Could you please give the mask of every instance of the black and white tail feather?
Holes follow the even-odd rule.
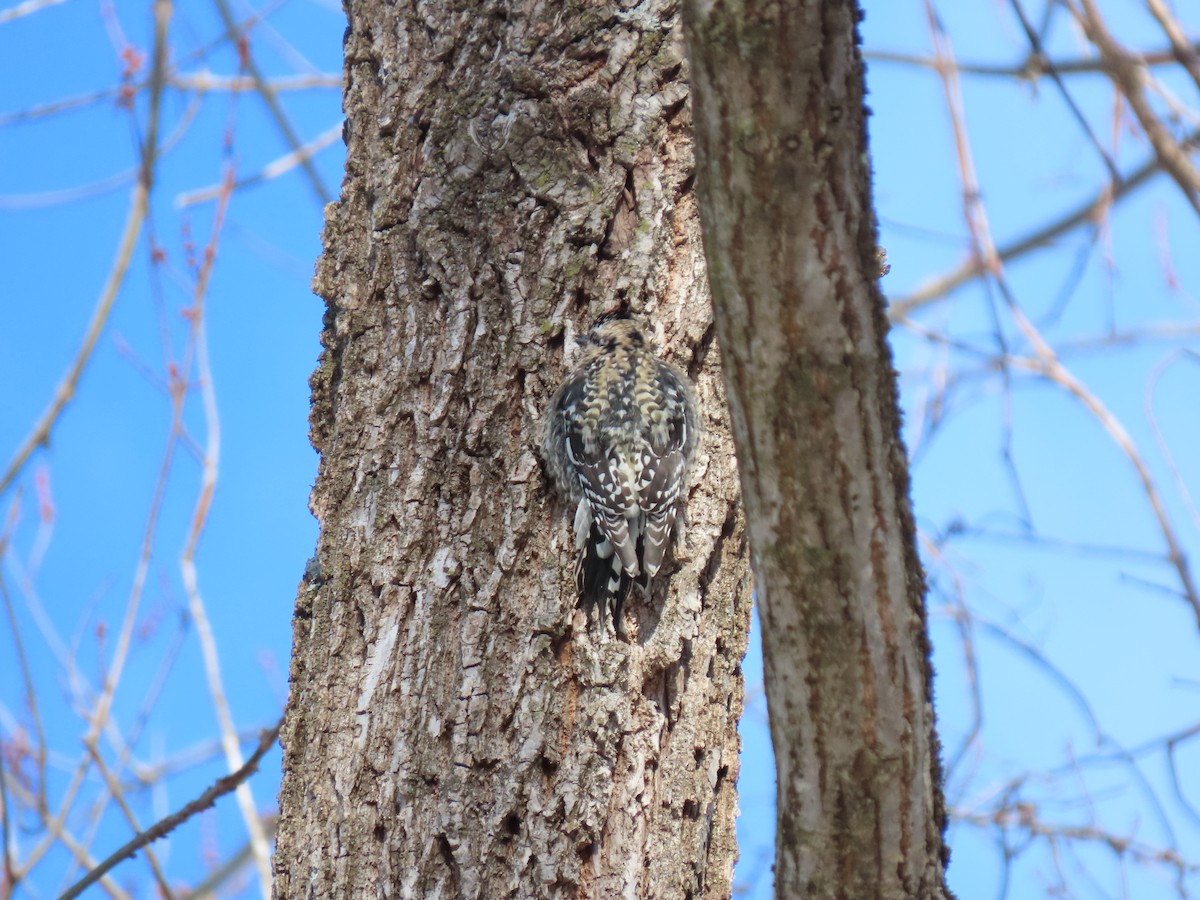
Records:
[[[597,606],[602,624],[610,608],[615,631],[624,635],[622,606],[634,582],[645,591],[661,568],[671,539],[682,533],[686,483],[700,432],[693,389],[684,373],[658,358],[642,331],[633,322],[617,313],[600,317],[581,341],[582,357],[549,404],[542,451],[555,481],[576,505],[574,529],[577,554],[576,577],[580,604],[587,612]]]

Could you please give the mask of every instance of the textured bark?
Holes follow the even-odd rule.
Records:
[[[731,890],[738,738],[750,593],[737,487],[692,189],[692,154],[681,36],[672,4],[402,4],[353,0],[345,46],[348,163],[340,201],[329,206],[315,289],[327,302],[321,363],[313,378],[312,439],[322,458],[311,505],[321,524],[318,554],[297,599],[275,872],[278,897],[727,897]],[[536,454],[542,410],[562,376],[573,333],[596,313],[621,301],[649,324],[666,356],[696,378],[706,429],[689,503],[689,529],[668,589],[662,576],[650,601],[630,598],[630,643],[591,630],[575,606],[568,513],[553,495]]]
[[[765,4],[686,0],[685,18],[693,75],[699,187],[710,276],[731,404],[764,640],[767,697],[778,771],[777,896],[790,897],[946,898],[943,802],[933,713],[923,578],[916,550],[907,471],[879,276],[856,21],[857,3],[812,0]]]

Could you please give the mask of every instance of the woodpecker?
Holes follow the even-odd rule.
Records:
[[[582,355],[547,407],[542,452],[557,486],[576,506],[574,527],[579,604],[587,611],[599,605],[599,621],[605,623],[606,610],[611,608],[614,630],[624,636],[622,606],[635,580],[645,591],[662,566],[670,538],[682,528],[687,480],[700,432],[694,390],[683,372],[658,358],[643,331],[622,313],[605,313],[580,340]]]

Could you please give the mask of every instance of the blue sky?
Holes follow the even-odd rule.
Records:
[[[1008,387],[986,360],[996,349],[995,315],[1010,349],[1028,356],[1029,344],[993,292],[969,285],[919,313],[920,326],[956,340],[954,347],[901,327],[894,338],[914,465],[914,504],[928,551],[939,721],[949,758],[971,730],[972,696],[956,602],[965,597],[984,713],[981,730],[948,775],[951,798],[968,817],[953,826],[951,883],[963,898],[999,896],[1005,882],[996,833],[971,824],[1008,795],[1037,821],[1077,835],[1053,845],[1010,827],[1009,897],[1049,896],[1065,877],[1079,896],[1178,897],[1169,867],[1128,865],[1087,834],[1113,834],[1198,859],[1196,747],[1178,747],[1178,794],[1157,738],[1194,724],[1200,679],[1196,623],[1162,557],[1163,537],[1129,460],[1077,399],[1045,380],[1014,371]],[[56,641],[74,649],[83,683],[99,684],[128,597],[172,418],[164,374],[186,352],[192,284],[189,244],[202,249],[213,225],[215,203],[179,206],[179,197],[220,182],[228,166],[244,179],[288,150],[255,94],[168,92],[162,134],[180,134],[162,158],[152,215],[78,394],[17,486],[0,497],[0,518],[19,515],[2,571],[21,625],[52,747],[52,792],[63,790],[80,745],[71,689],[49,648]],[[273,722],[285,696],[292,600],[317,534],[306,504],[317,461],[307,439],[308,377],[316,362],[322,305],[308,290],[322,217],[310,186],[296,169],[233,195],[204,305],[221,435],[220,478],[196,561],[234,719],[247,732]],[[108,270],[128,206],[138,140],[128,112],[108,97],[51,115],[30,115],[37,107],[121,83],[121,42],[149,47],[150,4],[67,1],[0,24],[0,229],[6,262],[0,316],[0,465],[27,434],[76,351]],[[1124,425],[1156,482],[1185,552],[1196,557],[1197,527],[1147,419],[1146,394],[1183,482],[1197,492],[1197,362],[1182,339],[1085,350],[1071,347],[1115,329],[1198,322],[1195,214],[1162,176],[1119,205],[1099,237],[1083,229],[1012,265],[1006,273],[1018,302],[1074,374]],[[176,640],[181,647],[137,750],[149,762],[200,754],[139,804],[143,824],[188,800],[224,770],[209,744],[216,730],[178,565],[201,478],[198,455],[183,445],[170,470],[127,674],[113,711],[122,727],[134,722]],[[941,83],[934,72],[873,58],[869,78],[876,199],[892,270],[882,284],[900,298],[966,259],[968,248],[954,138]],[[965,118],[992,230],[1001,245],[1056,217],[1101,187],[1105,167],[1050,83],[963,76]],[[759,658],[751,651],[739,828],[743,896],[769,897],[774,799]],[[343,14],[334,3],[287,0],[253,34],[255,58],[270,75],[339,73]],[[1019,64],[1025,40],[1004,4],[948,0],[938,8],[961,61]],[[194,880],[245,840],[230,798],[155,848],[172,876]],[[235,75],[238,62],[211,7],[177,8],[172,26],[179,72]],[[929,54],[932,40],[921,2],[867,2],[865,50]],[[324,87],[280,95],[301,140],[315,140],[341,121],[339,91]],[[1071,76],[1071,95],[1105,145],[1113,145],[1113,92],[1101,77]],[[28,723],[8,643],[0,639],[0,736]],[[1126,4],[1107,3],[1113,31],[1134,47],[1162,45],[1148,17]],[[31,884],[45,897],[71,876],[66,851],[53,849]],[[128,836],[128,826],[111,810],[93,824],[99,856]],[[259,808],[273,808],[279,761],[274,751],[251,786]],[[1112,156],[1126,170],[1148,155],[1146,143],[1122,125]],[[336,194],[342,171],[338,140],[314,157],[325,187]],[[1086,46],[1061,20],[1049,34],[1051,51],[1077,57]],[[189,434],[204,441],[203,409],[195,392],[184,411]],[[1169,89],[1195,111],[1196,87],[1167,76]],[[139,861],[117,869],[117,883],[147,883]],[[926,413],[941,398],[949,411],[935,429]],[[39,630],[30,606],[44,608],[55,633]],[[52,520],[39,517],[39,491],[54,502]],[[151,265],[148,235],[166,260]],[[1107,761],[1134,750],[1136,763]]]

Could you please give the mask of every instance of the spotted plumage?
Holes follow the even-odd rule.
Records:
[[[554,478],[576,505],[575,528],[579,598],[585,608],[599,605],[601,622],[611,607],[615,629],[623,634],[622,605],[633,581],[646,588],[661,568],[670,539],[682,522],[687,478],[698,437],[698,421],[693,391],[685,374],[656,357],[647,338],[632,320],[611,314],[600,317],[583,339],[581,357],[550,403],[542,449]]]

